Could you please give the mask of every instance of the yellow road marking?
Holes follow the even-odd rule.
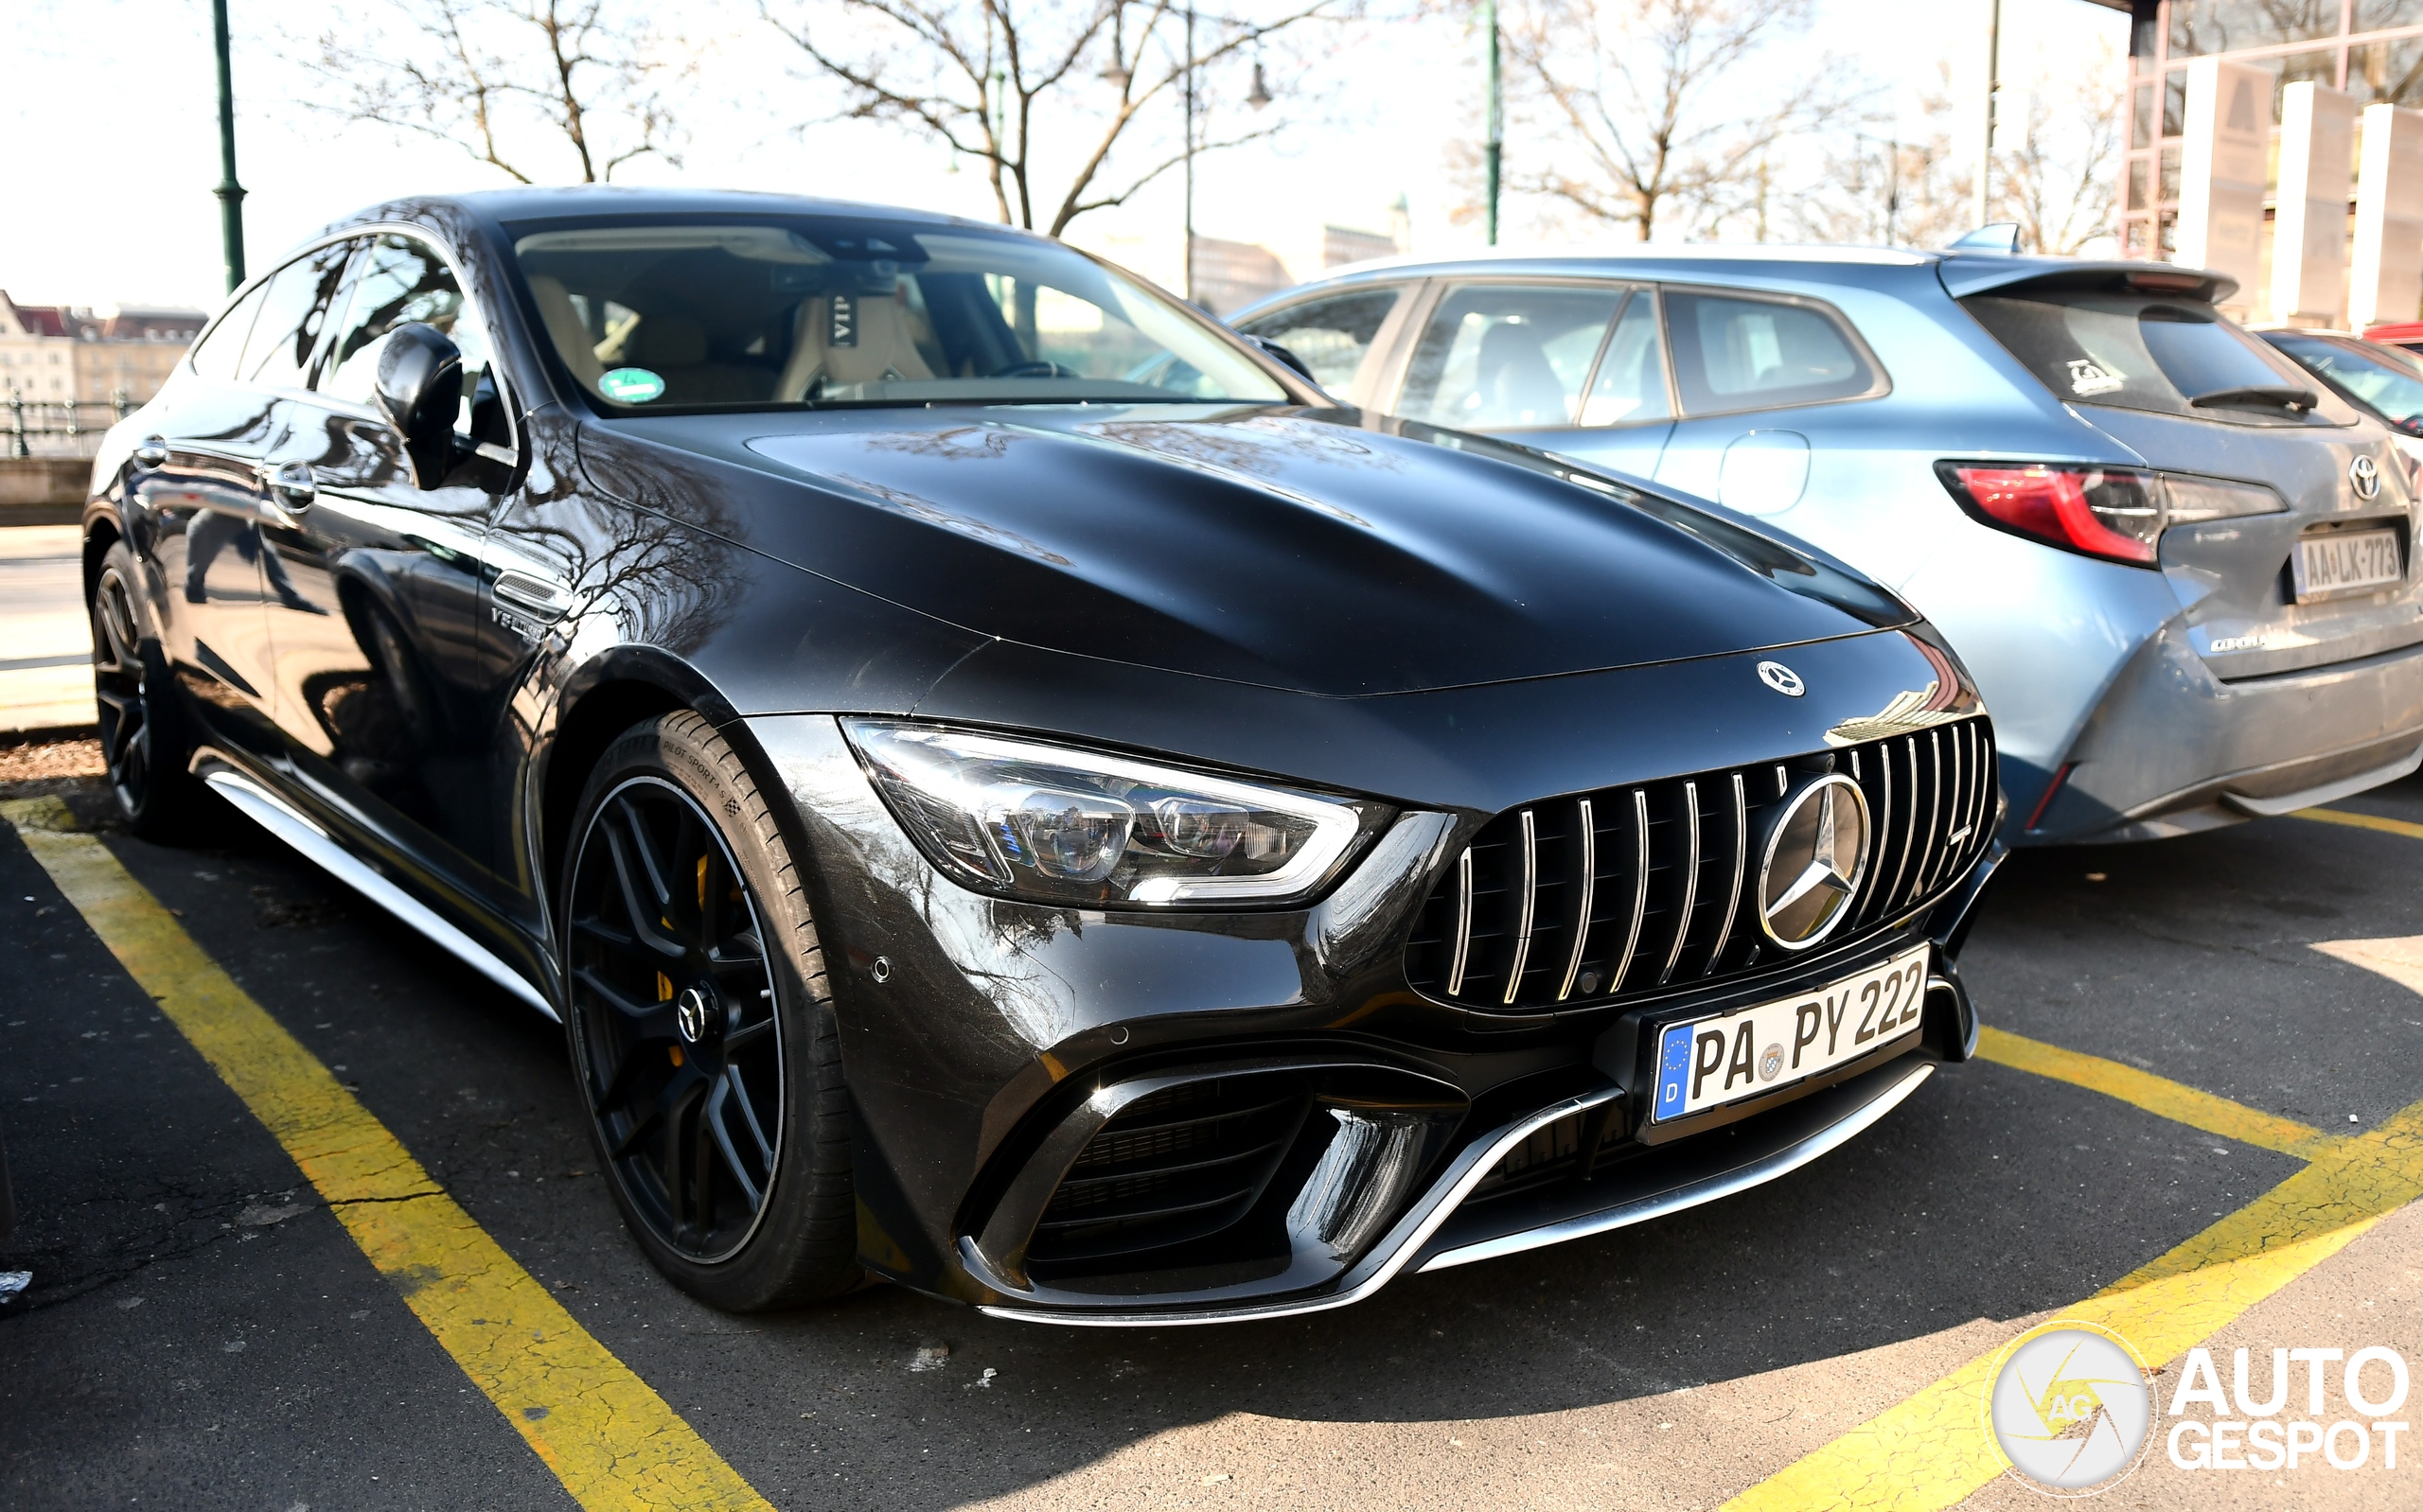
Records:
[[[1977,1057],[2096,1091],[2211,1134],[2311,1160],[2339,1141],[2320,1131],[2116,1062],[2059,1047],[1990,1027],[1980,1029]]]
[[[2291,817],[2316,821],[2373,830],[2423,840],[2423,825],[2358,812],[2318,808],[2294,811]]]
[[[2150,1363],[2160,1366],[2214,1333],[2350,1242],[2382,1218],[2423,1193],[2423,1102],[2363,1135],[2337,1141],[2264,1196],[2060,1315],[2106,1326],[2129,1340]],[[1995,1354],[1980,1357],[1726,1503],[1723,1512],[1764,1512],[1820,1507],[1883,1512],[1930,1512],[1954,1505],[2004,1471],[1981,1424],[1981,1400]]]
[[[233,981],[96,837],[78,833],[65,806],[55,798],[0,802],[0,812],[109,950],[284,1147],[371,1262],[584,1508],[772,1509],[659,1395],[592,1336],[433,1182],[401,1144],[309,1051]]]

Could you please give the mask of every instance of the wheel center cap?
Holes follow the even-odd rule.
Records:
[[[699,986],[692,985],[681,990],[675,1002],[677,1026],[681,1038],[689,1044],[698,1045],[708,1037],[713,1026],[713,1006],[706,993]]]

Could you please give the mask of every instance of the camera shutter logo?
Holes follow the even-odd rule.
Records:
[[[1989,1435],[2010,1470],[2029,1488],[2059,1497],[2086,1497],[2108,1490],[2136,1468],[2148,1448],[2155,1405],[2144,1361],[2124,1338],[2096,1325],[2058,1319],[2025,1335],[2007,1346],[1990,1376],[1984,1406]]]

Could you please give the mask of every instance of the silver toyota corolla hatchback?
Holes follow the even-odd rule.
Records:
[[[2234,286],[2222,276],[2157,264],[1763,246],[1370,264],[1286,292],[1232,317],[1239,329],[1286,346],[1340,399],[1444,428],[1500,434],[1695,494],[1795,533],[1891,584],[1951,637],[1994,711],[2014,844],[2120,840],[2176,835],[2328,800],[2410,773],[2423,761],[2423,597],[2413,566],[2413,490],[2385,429],[2214,310]]]

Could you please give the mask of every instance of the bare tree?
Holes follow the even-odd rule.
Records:
[[[2121,149],[2120,91],[2112,82],[2117,61],[2107,44],[2097,64],[2066,71],[2046,88],[2029,92],[2017,119],[2018,132],[1999,126],[1993,190],[1997,218],[2018,222],[2022,250],[2064,255],[2076,253],[2087,240],[2112,233],[2115,164]]]
[[[448,142],[522,184],[570,177],[541,165],[570,161],[579,183],[601,182],[636,158],[654,156],[678,165],[678,129],[668,95],[691,71],[676,60],[653,23],[627,0],[384,0],[368,18],[357,13],[295,51],[295,60],[339,86],[334,97],[310,101],[344,119]]]
[[[984,164],[1002,221],[1058,235],[1085,213],[1122,204],[1184,160],[1184,143],[1172,147],[1164,132],[1141,154],[1120,149],[1146,133],[1136,129],[1146,105],[1181,100],[1190,70],[1199,85],[1208,71],[1254,64],[1255,96],[1267,102],[1259,59],[1265,41],[1314,23],[1358,13],[1362,0],[1280,0],[1280,8],[1256,17],[1194,13],[1190,42],[1187,7],[1170,0],[760,0],[763,13],[801,52],[810,75],[840,85],[845,98],[841,117],[906,124]],[[1196,155],[1270,136],[1285,120],[1279,116],[1245,130],[1197,132]]]
[[[1743,98],[1743,65],[1806,25],[1809,0],[1537,0],[1513,16],[1505,35],[1518,98],[1533,131],[1553,134],[1548,152],[1508,174],[1509,187],[1556,201],[1600,221],[1632,225],[1640,239],[1649,240],[1664,220],[1681,213],[1704,223],[1738,206],[1760,161],[1829,104],[1825,67],[1800,67],[1796,80],[1753,103]]]
[[[1798,234],[1816,241],[1938,247],[1969,229],[1973,174],[1960,170],[1951,132],[1957,114],[1951,92],[1949,64],[1937,63],[1936,87],[1919,96],[1917,119],[1874,114],[1830,130],[1822,168],[1811,184],[1790,196],[1790,220]]]

